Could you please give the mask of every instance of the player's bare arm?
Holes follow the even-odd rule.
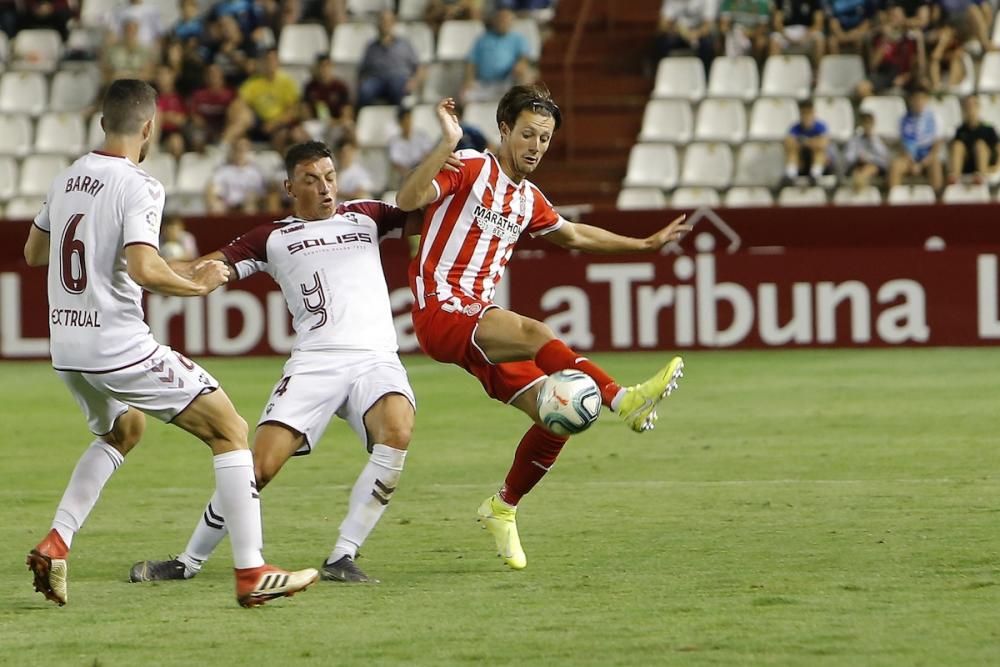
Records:
[[[693,226],[684,223],[686,216],[682,215],[670,222],[667,226],[650,236],[643,238],[626,237],[604,229],[585,224],[566,222],[556,230],[543,237],[561,247],[592,253],[631,253],[654,252],[671,242],[679,241]]]
[[[142,244],[134,244],[126,247],[125,251],[128,273],[135,282],[148,291],[167,296],[205,296],[228,280],[229,270],[226,264],[218,261],[208,261],[192,268],[191,277],[187,278],[173,271],[153,247]]]
[[[463,135],[463,131],[455,114],[455,100],[447,97],[437,105],[437,115],[442,132],[442,137],[438,144],[424,160],[406,176],[397,194],[397,206],[407,212],[419,209],[434,201],[436,192],[432,183],[436,175],[443,169],[450,167],[455,172],[461,164],[453,154],[456,146]]]
[[[229,271],[227,282],[232,282],[239,279],[238,273],[235,268],[225,257],[221,251],[215,251],[192,260],[171,260],[167,262],[169,267],[176,273],[181,276],[190,280],[194,274],[204,263],[214,261],[221,262],[226,265]]]
[[[34,267],[43,266],[48,264],[49,255],[50,235],[36,226],[32,224],[24,249],[24,256],[28,265]]]

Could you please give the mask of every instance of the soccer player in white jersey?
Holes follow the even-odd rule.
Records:
[[[57,510],[49,533],[26,557],[36,590],[60,606],[67,602],[67,559],[73,541],[106,483],[144,433],[145,413],[190,432],[210,446],[214,457],[217,507],[229,518],[238,603],[251,607],[302,590],[319,578],[315,568],[290,573],[266,564],[262,555],[262,534],[259,498],[253,475],[253,460],[247,444],[247,428],[218,382],[198,365],[155,341],[143,319],[142,290],[173,296],[204,296],[226,281],[230,269],[221,261],[206,261],[193,266],[188,277],[176,274],[158,255],[158,236],[164,200],[163,186],[137,166],[145,157],[153,133],[157,93],[144,81],[125,79],[113,82],[104,98],[102,124],[106,137],[101,150],[88,153],[56,177],[23,249],[29,266],[48,265],[48,291],[52,364],[84,413],[95,439],[79,460]]]
[[[308,142],[291,147],[285,159],[288,178],[284,184],[293,204],[294,215],[256,228],[201,260],[224,260],[239,279],[264,270],[279,284],[293,320],[296,337],[293,351],[263,410],[253,442],[257,485],[262,490],[292,455],[309,453],[320,439],[334,414],[347,421],[371,454],[355,484],[336,545],[320,570],[323,579],[350,582],[372,581],[355,563],[357,551],[382,516],[400,479],[413,424],[416,401],[397,353],[397,341],[377,243],[387,236],[401,236],[409,214],[381,202],[360,199],[336,206],[337,180],[330,150],[321,142]],[[230,520],[215,495],[208,504],[183,553],[174,559],[136,562],[129,575],[132,582],[193,578],[224,536]],[[413,216],[412,225],[419,225],[419,215]]]

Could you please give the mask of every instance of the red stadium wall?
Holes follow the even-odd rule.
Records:
[[[675,252],[644,256],[593,256],[568,253],[537,240],[524,240],[505,278],[499,303],[544,321],[575,347],[590,350],[799,347],[989,345],[1000,338],[1000,224],[993,206],[698,211],[696,229]],[[202,299],[148,297],[147,317],[157,339],[191,355],[285,354],[293,343],[289,320],[280,292],[267,276],[257,276]],[[29,224],[0,224],[0,358],[44,358],[47,353],[45,271],[27,267],[19,255]],[[418,350],[409,323],[410,294],[406,286],[407,253],[403,244],[391,240],[381,246],[402,351]],[[667,222],[665,213],[597,211],[586,222],[637,235],[653,231]],[[257,220],[189,220],[203,251],[212,250],[251,227]]]

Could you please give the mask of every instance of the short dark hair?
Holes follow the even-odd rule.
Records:
[[[503,122],[512,130],[522,111],[529,111],[552,117],[555,122],[555,130],[561,126],[561,111],[552,98],[549,90],[542,84],[534,84],[532,85],[518,85],[511,88],[505,93],[498,104],[496,118],[498,126]]]
[[[808,100],[803,100],[798,103],[798,108],[800,112],[814,109],[814,104],[812,100],[806,99]]]
[[[105,94],[103,104],[103,128],[107,134],[126,135],[134,135],[139,133],[146,122],[155,116],[156,110],[157,93],[151,85],[144,81],[136,79],[118,79],[111,84]]]
[[[285,162],[286,172],[289,179],[293,178],[294,171],[296,166],[303,163],[315,161],[324,158],[328,158],[333,159],[332,152],[325,143],[317,141],[309,141],[293,145],[287,152],[285,156]]]

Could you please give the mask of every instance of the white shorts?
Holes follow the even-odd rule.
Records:
[[[281,424],[305,435],[305,442],[295,455],[308,454],[321,438],[331,418],[335,415],[346,421],[355,432],[365,447],[369,446],[367,431],[364,424],[364,416],[378,400],[389,394],[402,394],[416,409],[416,401],[404,367],[395,353],[379,352],[302,352],[293,354],[284,367],[283,376],[274,387],[257,425],[268,423]]]
[[[162,421],[169,422],[190,405],[201,394],[217,390],[219,382],[205,370],[179,353],[161,345],[149,358],[125,368],[105,373],[89,373],[78,371],[56,371],[67,386],[84,413],[91,431],[96,435],[105,435],[112,431],[115,421],[131,406]]]

